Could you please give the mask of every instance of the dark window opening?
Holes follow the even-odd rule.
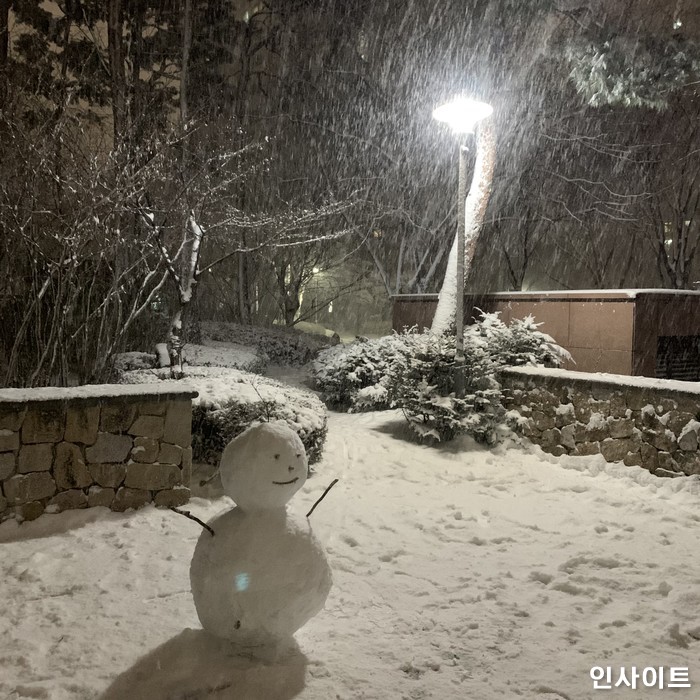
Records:
[[[661,378],[688,381],[700,381],[700,335],[691,336],[659,336],[657,343],[656,377]]]

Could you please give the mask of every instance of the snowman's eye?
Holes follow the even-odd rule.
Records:
[[[299,453],[295,455],[297,456],[295,457],[300,458],[301,456],[301,454]]]
[[[278,460],[280,456],[280,454],[275,454],[274,457],[274,459]]]

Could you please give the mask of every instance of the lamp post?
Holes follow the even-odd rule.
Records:
[[[477,236],[482,224],[489,198],[495,160],[495,150],[493,133],[489,121],[484,121],[493,113],[493,108],[488,104],[467,98],[460,98],[434,109],[433,116],[436,120],[446,122],[459,137],[458,223],[456,236],[451,249],[432,328],[434,332],[442,333],[449,329],[453,318],[456,326],[455,382],[455,395],[463,398],[465,390],[464,363],[464,290],[465,274],[471,265],[475,250]],[[477,133],[477,149],[475,166],[468,197],[466,189],[467,152],[466,135],[473,133],[478,122],[482,122]]]

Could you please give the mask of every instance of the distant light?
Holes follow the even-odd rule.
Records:
[[[237,592],[241,592],[247,590],[249,586],[249,573],[241,573],[236,575],[235,580],[235,586]]]
[[[446,122],[452,129],[456,133],[472,133],[477,123],[481,120],[489,116],[493,113],[493,107],[487,103],[481,102],[468,98],[457,98],[451,102],[440,106],[433,111],[433,117],[439,121]]]
[[[673,29],[676,30],[682,27],[682,21],[678,18],[676,18],[673,23]]]
[[[317,267],[313,267],[312,269],[312,273],[315,274],[319,273],[320,271],[321,270]]]
[[[666,239],[665,238],[664,243],[666,246],[671,246],[673,243],[673,239]]]

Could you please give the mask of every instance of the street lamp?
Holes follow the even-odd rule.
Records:
[[[448,330],[453,318],[456,326],[455,380],[455,395],[463,398],[465,390],[464,363],[464,290],[465,273],[469,270],[474,256],[477,237],[483,221],[490,194],[495,160],[495,142],[489,118],[494,109],[486,103],[462,97],[434,109],[433,116],[436,120],[447,123],[459,137],[458,221],[457,233],[450,252],[446,271],[431,329],[438,334]],[[477,134],[475,166],[468,197],[466,190],[467,152],[466,135],[474,132],[481,121]]]

